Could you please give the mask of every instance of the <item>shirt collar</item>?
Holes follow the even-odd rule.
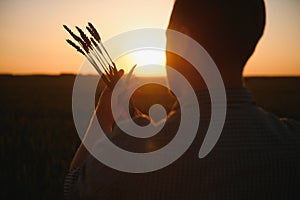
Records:
[[[249,91],[245,88],[225,88],[227,104],[231,104],[248,103],[255,103],[255,101],[250,91]],[[205,104],[210,103],[210,99],[209,92],[208,90],[200,90],[195,92],[199,100],[200,104]]]
[[[255,104],[255,101],[250,91],[249,91],[245,88],[225,88],[227,105],[249,104]],[[197,98],[200,105],[206,105],[211,103],[210,98],[209,91],[207,90],[199,90],[195,92]],[[184,102],[188,102],[182,106],[187,107],[185,106],[189,107],[192,106],[189,100],[189,95],[185,95],[183,98],[183,102]],[[174,109],[178,109],[179,107],[178,102],[175,103],[173,107]]]

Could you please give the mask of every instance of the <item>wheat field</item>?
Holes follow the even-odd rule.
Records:
[[[18,198],[27,199],[62,199],[63,185],[63,179],[74,152],[80,142],[75,129],[72,117],[71,102],[72,89],[75,76],[71,75],[51,76],[16,76],[4,75],[0,77],[0,118],[1,124],[0,128],[1,168],[1,179],[3,184],[0,199],[14,199]],[[245,83],[254,95],[259,105],[281,117],[284,116],[294,118],[300,120],[300,77],[288,78],[277,78],[253,77],[245,79]],[[135,103],[142,111],[146,112],[150,105],[154,103],[164,104],[167,110],[170,110],[174,99],[168,95],[167,90],[163,87],[147,85],[143,89],[143,93]],[[99,97],[99,90],[95,98]],[[92,79],[96,77],[86,77]]]

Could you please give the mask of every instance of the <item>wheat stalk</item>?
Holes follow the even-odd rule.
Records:
[[[80,47],[75,44],[75,43],[68,39],[66,40],[67,42],[68,43],[72,46],[79,52],[84,55],[85,55],[85,54]]]
[[[103,80],[106,84],[106,85],[112,89],[116,83],[120,78],[120,72],[119,74],[115,64],[112,60],[101,40],[101,38],[98,32],[94,26],[89,22],[87,28],[88,32],[93,36],[90,38],[85,34],[83,30],[76,26],[77,31],[78,31],[80,36],[78,36],[70,29],[66,25],[62,25],[65,29],[80,46],[77,45],[72,41],[68,39],[65,41],[70,45],[87,58],[87,59],[92,65],[100,75],[102,75]],[[102,74],[101,68],[104,72]]]
[[[86,27],[87,29],[94,38],[98,43],[102,47],[111,63],[111,64],[107,61],[104,55],[101,50],[101,53],[104,57],[105,60],[108,64],[113,66],[113,69],[115,73],[117,70],[115,63],[113,62],[111,58],[103,44],[101,40],[101,38],[98,32],[94,26],[89,22],[87,27]]]

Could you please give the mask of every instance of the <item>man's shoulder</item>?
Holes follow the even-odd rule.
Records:
[[[298,138],[299,140],[300,136],[300,122],[294,119],[290,118],[281,118],[273,114],[269,113],[268,114],[267,118],[268,117],[270,124],[270,126],[274,126],[272,127],[279,132],[283,137],[288,138],[294,139]]]
[[[287,128],[289,130],[293,133],[300,135],[298,134],[300,134],[300,122],[296,120],[288,118],[280,118],[280,120]]]

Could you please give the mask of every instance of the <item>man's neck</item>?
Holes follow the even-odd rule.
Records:
[[[243,88],[243,85],[242,76],[238,74],[239,75],[229,74],[224,74],[223,72],[222,77],[225,88]],[[201,81],[198,83],[193,85],[194,90],[198,91],[199,90],[206,90],[207,88],[206,84],[202,81]]]

